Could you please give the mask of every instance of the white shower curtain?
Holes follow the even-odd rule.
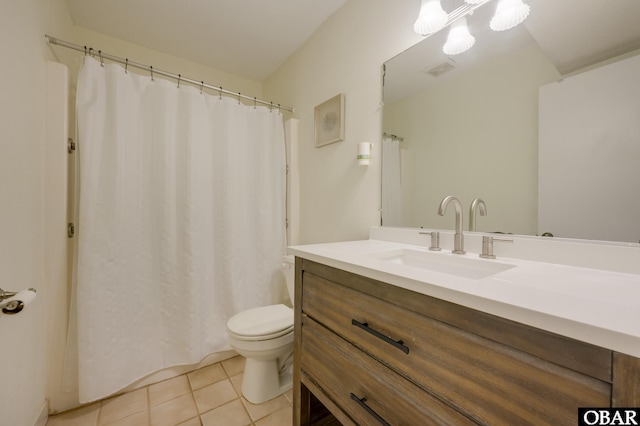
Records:
[[[402,185],[402,163],[400,145],[399,141],[385,136],[383,139],[382,152],[382,226],[403,226],[403,208]]]
[[[285,246],[285,153],[283,121],[277,109],[241,105],[234,99],[203,94],[198,88],[125,72],[119,64],[102,64],[87,56],[77,82],[77,120],[80,162],[80,183],[76,281],[78,374],[80,401],[89,402],[111,394],[154,371],[171,366],[196,363],[212,352],[229,349],[224,323],[231,315],[248,308],[272,303],[281,290],[277,288]]]

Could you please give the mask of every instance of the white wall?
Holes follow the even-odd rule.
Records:
[[[46,349],[45,345],[46,313],[44,278],[44,161],[44,114],[46,69],[44,40],[42,34],[46,9],[42,0],[3,1],[0,12],[0,54],[3,70],[0,79],[0,205],[0,287],[11,292],[34,286],[38,291],[38,298],[22,312],[14,316],[0,315],[2,381],[4,385],[0,387],[0,424],[21,426],[35,424],[45,404],[46,380]]]
[[[300,172],[301,208],[300,243],[309,243],[367,238],[368,227],[379,224],[380,193],[381,115],[382,63],[423,38],[413,32],[412,27],[420,5],[419,0],[349,0],[272,76],[264,83],[265,96],[295,107],[294,116],[300,119]],[[346,98],[345,141],[318,148],[314,148],[314,107],[339,93],[344,93]],[[356,166],[357,143],[365,141],[373,143],[371,166]]]

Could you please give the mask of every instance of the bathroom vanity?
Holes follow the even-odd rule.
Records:
[[[480,260],[473,253],[454,258],[446,249],[441,253],[429,253],[425,247],[389,241],[367,240],[363,241],[292,247],[289,252],[296,255],[294,402],[294,425],[312,425],[326,408],[340,424],[440,424],[578,424],[578,407],[640,407],[640,300],[624,300],[638,295],[640,275],[515,259]],[[599,294],[573,295],[572,306],[563,306],[576,282],[584,281],[584,291],[590,291],[609,277],[612,292],[620,282],[623,289],[633,288],[632,293],[602,300],[604,312],[583,312]],[[537,287],[525,278],[536,268],[543,271],[533,278],[539,279],[549,272],[568,284],[564,290],[553,276]],[[614,309],[622,322],[608,322],[606,309]],[[634,324],[621,324],[636,319]]]

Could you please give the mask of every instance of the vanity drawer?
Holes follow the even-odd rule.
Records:
[[[393,425],[470,425],[475,423],[388,368],[310,318],[303,317],[302,344],[303,350],[301,360],[302,371],[357,424],[366,425],[388,424]]]
[[[381,299],[360,292],[305,271],[303,276],[302,311],[306,314],[426,390],[477,421],[490,424],[577,424],[577,407],[606,406],[610,405],[611,385],[501,344],[440,322]],[[409,291],[398,289],[411,297],[417,296]]]

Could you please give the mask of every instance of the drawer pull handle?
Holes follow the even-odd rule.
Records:
[[[378,338],[388,343],[404,352],[405,354],[409,354],[409,348],[403,344],[403,341],[401,340],[396,341],[374,329],[370,328],[367,323],[361,323],[354,319],[352,319],[352,324],[368,332]]]
[[[379,415],[372,409],[366,404],[366,398],[361,398],[363,399],[358,398],[355,394],[351,393],[350,394],[350,398],[355,401],[363,408],[382,425],[390,426],[391,425],[387,422]]]

